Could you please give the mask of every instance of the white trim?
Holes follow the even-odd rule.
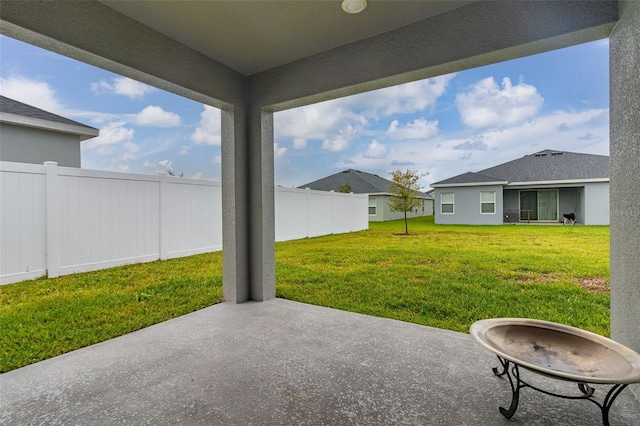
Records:
[[[593,178],[591,179],[582,179],[564,180],[542,181],[520,182],[514,182],[506,184],[508,187],[515,186],[526,186],[547,185],[570,184],[590,183],[603,182],[608,182],[611,180],[608,178]]]
[[[455,192],[441,192],[440,195],[440,205],[441,209],[440,214],[447,215],[451,215],[455,214]],[[447,202],[446,205],[451,205],[453,211],[451,212],[443,212],[441,207],[445,204],[442,201],[442,195],[444,194],[450,194],[453,196],[453,200],[451,203]]]
[[[588,179],[580,179],[558,180],[541,181],[519,182],[498,181],[494,182],[478,182],[466,183],[444,184],[431,184],[432,189],[433,188],[462,187],[487,186],[496,185],[504,185],[508,187],[517,186],[533,186],[542,185],[581,184],[586,183],[609,182],[610,178],[592,178]]]
[[[80,141],[99,136],[99,130],[83,125],[75,125],[57,122],[49,120],[23,116],[15,114],[3,112],[0,112],[0,122],[27,127],[49,130],[72,134],[80,136]]]
[[[508,181],[497,181],[493,182],[479,182],[465,183],[443,184],[431,184],[431,188],[438,188],[457,187],[461,187],[484,186],[507,185],[509,185]]]
[[[396,194],[384,192],[379,192],[377,193],[367,193],[368,195],[372,195],[379,196],[377,195],[388,196],[392,196]],[[416,198],[421,199],[428,199],[435,200],[435,197],[428,196],[422,195],[416,195]]]
[[[558,188],[524,188],[519,190],[518,191],[518,207],[521,208],[521,192],[525,191],[528,192],[536,192],[536,205],[538,208],[535,215],[539,217],[539,205],[538,203],[539,191],[556,191],[556,220],[548,219],[543,220],[539,219],[529,219],[535,222],[550,223],[554,223],[560,221],[560,206],[559,208],[560,197]],[[520,213],[518,213],[518,220],[522,222],[526,220],[520,218]]]
[[[369,194],[370,196],[368,198],[368,215],[371,216],[377,216],[378,212],[377,211],[377,196],[376,198],[375,194]],[[370,209],[373,207],[375,211],[375,213],[370,213]],[[371,202],[374,201],[374,203],[372,206]],[[374,196],[373,197],[370,195],[375,195]]]
[[[497,214],[497,198],[496,191],[480,191],[480,214],[483,215],[493,215]],[[482,205],[485,204],[492,204],[489,202],[483,202],[482,199],[482,193],[492,193],[493,195],[493,201],[492,203],[494,207],[493,212],[483,212],[482,209]]]

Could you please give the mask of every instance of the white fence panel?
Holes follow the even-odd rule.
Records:
[[[333,233],[333,192],[308,190],[309,194],[308,221],[309,226],[308,233],[309,237],[314,237]]]
[[[12,163],[0,162],[0,284],[4,284],[38,277],[46,274],[46,249],[45,228],[46,224],[45,207],[45,167],[40,165],[24,165]]]
[[[296,189],[284,188],[278,187],[275,192],[275,229],[276,241],[284,241],[304,238],[308,236],[307,224],[308,196],[308,191]]]
[[[90,271],[123,264],[155,260],[159,258],[159,178],[155,176],[102,172],[62,167],[58,167],[58,195],[51,208],[57,209],[58,223],[58,272],[62,275],[75,272]]]
[[[0,285],[47,275],[51,277],[132,263],[143,262],[222,250],[222,202],[221,183],[172,177],[96,171],[63,167],[47,162],[44,166],[28,164],[0,162]],[[368,229],[368,196],[283,188],[275,188],[275,234],[278,241]]]
[[[276,232],[276,241],[281,241],[363,230],[368,229],[368,194],[347,194],[322,191],[281,188],[276,188],[275,200]]]
[[[162,231],[167,243],[162,258],[171,258],[222,250],[222,205],[221,185],[219,182],[192,180],[175,178],[163,178],[166,182],[166,190],[162,191],[163,197],[161,215],[163,219]]]
[[[354,229],[353,210],[352,211],[353,204],[351,199],[353,194],[334,193],[333,214],[334,219],[333,226],[333,233],[345,233],[350,232]],[[367,209],[367,215],[368,213],[368,207]]]

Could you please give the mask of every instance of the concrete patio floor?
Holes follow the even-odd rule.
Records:
[[[491,370],[497,363],[495,357],[477,346],[469,335],[277,299],[264,303],[221,304],[96,345],[0,375],[0,425],[56,424],[65,425],[344,425],[414,424],[437,425],[602,425],[599,407],[586,401],[571,401],[550,397],[528,389],[522,391],[519,408],[512,420],[503,419],[497,406],[510,404],[510,390],[507,380],[493,376]],[[626,389],[614,404],[610,418],[612,425],[640,425],[640,405]],[[554,389],[575,385],[537,377],[533,381]]]

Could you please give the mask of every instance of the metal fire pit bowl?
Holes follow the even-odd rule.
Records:
[[[597,405],[602,411],[603,425],[609,426],[608,413],[617,396],[631,383],[640,383],[640,354],[623,345],[600,335],[565,325],[540,320],[509,318],[480,320],[471,326],[470,333],[478,344],[498,356],[502,369],[493,368],[494,375],[508,377],[512,390],[512,401],[509,409],[500,408],[500,412],[507,418],[511,418],[517,409],[520,389],[528,387],[546,394],[567,399],[585,399]],[[577,383],[579,392],[577,396],[560,395],[545,391],[523,381],[520,376],[519,365],[531,371],[553,378]],[[595,390],[588,384],[613,384],[602,403],[593,397]]]

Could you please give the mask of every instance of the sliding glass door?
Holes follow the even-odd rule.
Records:
[[[534,190],[520,191],[520,220],[549,221],[558,221],[558,191],[554,189],[552,190]]]

